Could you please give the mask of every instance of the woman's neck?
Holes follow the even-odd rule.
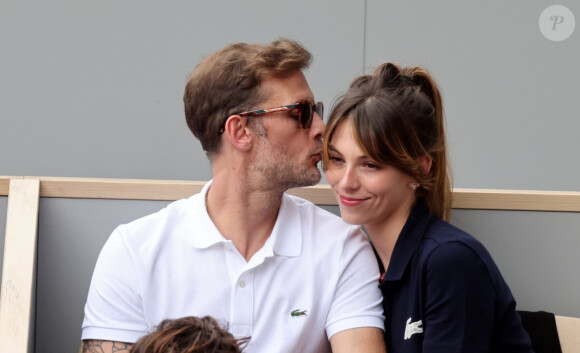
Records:
[[[400,208],[393,214],[389,217],[384,219],[379,222],[375,222],[371,224],[364,224],[365,228],[382,263],[386,273],[396,243],[405,224],[411,212],[413,206],[416,201],[415,199],[413,202]]]

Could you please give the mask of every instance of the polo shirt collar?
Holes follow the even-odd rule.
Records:
[[[430,214],[425,207],[423,199],[418,199],[411,212],[399,236],[395,245],[385,278],[385,282],[401,280],[406,268],[415,252],[419,247],[426,231],[430,224],[435,220],[435,216]]]
[[[271,234],[264,245],[264,248],[272,249],[273,253],[284,256],[299,256],[302,248],[302,222],[298,206],[291,200],[290,196],[284,194],[282,200],[279,212]],[[198,229],[202,231],[195,231],[195,235],[190,237],[190,244],[195,248],[208,248],[216,244],[228,241],[219,231],[213,222],[207,211],[206,202],[206,195],[212,183],[211,179],[202,189],[200,193],[189,199],[193,202],[192,213],[189,217],[192,221],[190,229]]]
[[[223,243],[229,241],[223,237],[223,236],[216,227],[208,213],[206,205],[206,196],[213,180],[211,180],[205,184],[200,193],[192,196],[189,200],[193,203],[190,208],[191,212],[188,216],[191,222],[188,228],[192,230],[189,237],[191,246],[200,249],[208,248],[218,243]]]
[[[265,245],[271,246],[275,254],[283,256],[293,257],[301,255],[302,243],[302,226],[306,220],[301,219],[301,214],[298,206],[291,198],[291,196],[284,194],[282,200],[277,219],[271,234]]]

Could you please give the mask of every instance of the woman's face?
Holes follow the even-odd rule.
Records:
[[[350,119],[340,124],[335,131],[332,138],[329,142],[329,162],[326,167],[326,177],[338,202],[343,220],[350,224],[364,225],[368,228],[388,226],[389,222],[396,221],[405,221],[415,200],[415,196],[410,186],[414,179],[396,168],[389,165],[379,164],[364,154],[355,141]]]

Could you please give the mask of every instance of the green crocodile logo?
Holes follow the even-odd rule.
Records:
[[[295,309],[297,310],[294,310],[289,314],[293,317],[303,316],[307,316],[306,312],[307,310],[300,311],[302,310],[298,309]]]

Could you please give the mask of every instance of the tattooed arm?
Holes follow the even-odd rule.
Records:
[[[94,340],[84,340],[82,353],[128,353],[133,343],[118,342],[114,341]]]

